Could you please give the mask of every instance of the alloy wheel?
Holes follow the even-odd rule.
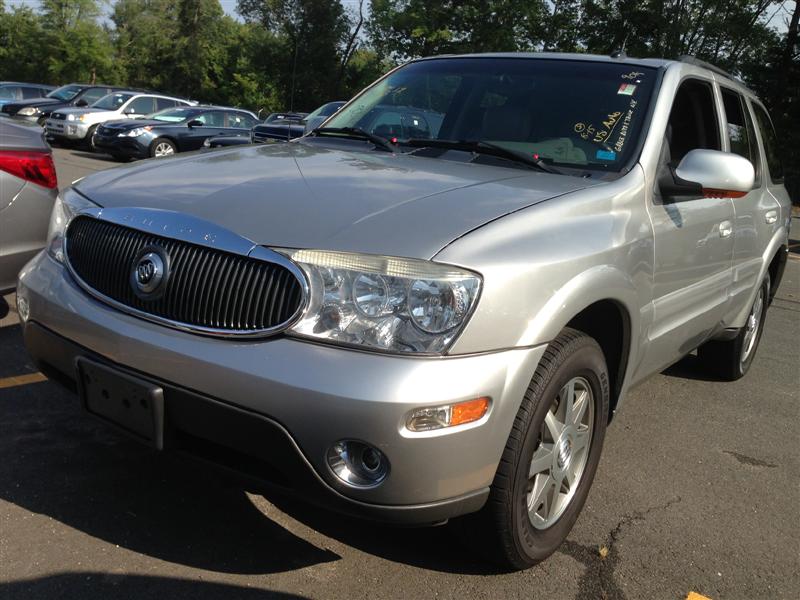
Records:
[[[762,316],[764,301],[764,289],[761,285],[747,321],[742,347],[742,352],[740,362],[745,363],[752,353],[757,341],[760,324]]]
[[[174,154],[174,149],[170,143],[164,142],[160,142],[155,146],[154,153],[154,157],[162,157],[169,156]]]
[[[595,414],[593,390],[584,377],[573,377],[561,389],[554,400],[544,420],[540,433],[539,444],[532,457],[528,477],[527,505],[530,522],[537,529],[547,529],[559,519],[571,501],[578,487],[588,459]]]

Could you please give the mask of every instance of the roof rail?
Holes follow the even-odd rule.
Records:
[[[738,78],[719,67],[690,55],[680,55],[677,60],[680,62],[696,66],[707,69],[715,73],[723,76],[729,79],[738,81]]]

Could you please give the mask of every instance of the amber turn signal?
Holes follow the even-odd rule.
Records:
[[[490,404],[490,400],[487,396],[479,398],[448,405],[416,409],[410,413],[406,421],[406,425],[409,430],[417,432],[434,430],[466,424],[480,420],[488,411]]]

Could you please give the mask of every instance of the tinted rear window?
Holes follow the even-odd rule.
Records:
[[[783,180],[784,175],[779,146],[776,134],[770,118],[764,109],[759,104],[753,104],[753,106],[763,142],[768,167],[772,181],[779,182]]]

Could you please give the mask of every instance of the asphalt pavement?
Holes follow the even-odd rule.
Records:
[[[695,357],[689,357],[635,389],[610,428],[596,479],[581,517],[563,547],[545,563],[522,573],[500,573],[478,559],[460,542],[452,525],[427,529],[397,529],[355,521],[292,501],[248,493],[222,476],[176,458],[154,454],[81,414],[76,398],[38,374],[24,352],[12,295],[6,297],[13,309],[0,323],[0,599],[300,599],[418,598],[683,599],[694,593],[713,599],[799,598],[800,594],[800,305],[800,245],[794,247],[782,286],[768,314],[765,333],[750,373],[740,382],[726,383],[708,378]],[[60,184],[116,164],[81,151],[55,150]]]

